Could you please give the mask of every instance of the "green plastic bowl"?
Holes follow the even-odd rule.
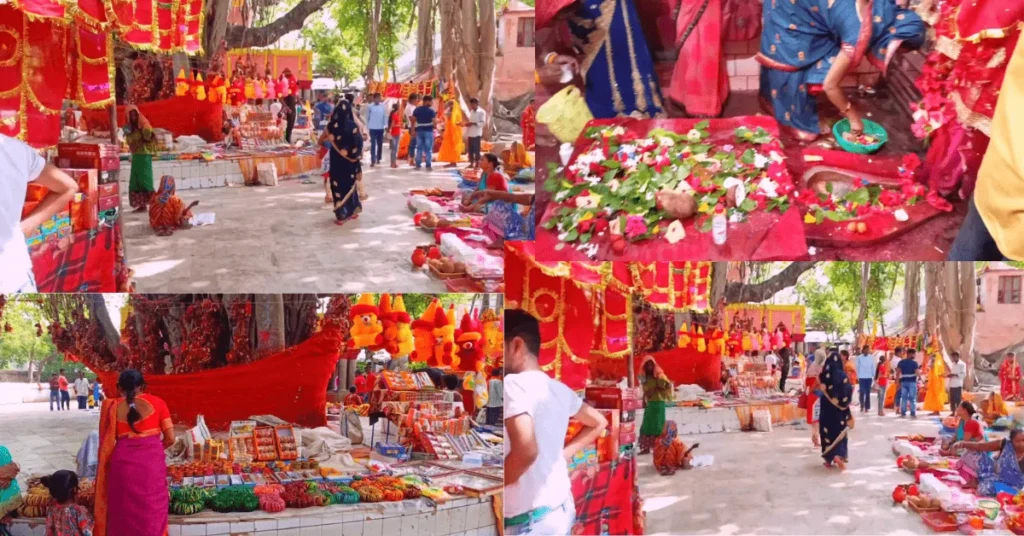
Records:
[[[862,119],[865,133],[880,140],[874,144],[868,145],[864,145],[848,142],[843,137],[844,134],[850,131],[850,124],[848,119],[844,118],[833,125],[833,134],[839,146],[848,152],[860,154],[869,154],[874,152],[881,148],[888,140],[888,136],[886,130],[879,124],[867,119]]]

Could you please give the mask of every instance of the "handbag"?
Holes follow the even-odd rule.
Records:
[[[536,119],[540,123],[545,124],[554,136],[562,143],[570,143],[576,140],[583,131],[587,123],[594,118],[579,88],[575,86],[570,85],[557,92],[542,106],[538,109]]]
[[[807,409],[807,397],[806,393],[802,393],[799,395],[798,402],[798,408],[803,409]]]

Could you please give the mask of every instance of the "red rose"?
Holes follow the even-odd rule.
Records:
[[[594,227],[595,220],[591,219],[590,220],[580,221],[577,225],[577,229],[580,234],[584,234],[590,232]]]
[[[814,191],[810,189],[804,189],[799,191],[795,199],[801,204],[809,206],[819,204],[820,200],[818,194]]]
[[[914,153],[908,153],[902,157],[902,161],[903,167],[910,171],[914,171],[920,166],[921,162],[918,156]]]
[[[594,234],[598,234],[604,232],[608,229],[609,225],[608,221],[603,219],[596,220],[590,220],[594,222],[593,227]]]
[[[608,170],[605,166],[600,163],[590,163],[589,170],[590,172],[597,175],[602,175]]]
[[[638,135],[631,130],[627,130],[620,138],[622,143],[627,143],[635,141],[638,139]]]
[[[879,203],[886,207],[892,207],[900,205],[903,201],[903,197],[898,191],[887,189],[881,192],[878,199]]]
[[[871,207],[867,205],[859,205],[855,210],[857,216],[863,216],[868,215],[871,211]]]

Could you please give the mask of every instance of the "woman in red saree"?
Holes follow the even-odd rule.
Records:
[[[1012,353],[1006,356],[1000,368],[999,374],[1000,382],[1000,393],[1003,399],[1007,401],[1020,399],[1021,389],[1021,380],[1022,376],[1021,367]]]
[[[118,385],[123,397],[105,400],[101,411],[99,459],[96,487],[94,536],[163,536],[167,535],[169,498],[166,482],[167,473],[164,450],[175,442],[173,427],[168,409],[163,399],[143,393],[145,382],[141,372],[129,368],[120,374]]]
[[[175,230],[189,228],[189,221],[192,215],[191,208],[199,203],[198,201],[186,206],[182,200],[176,196],[175,179],[169,175],[164,175],[161,180],[159,191],[151,200],[149,210],[150,224],[158,236],[171,236]]]
[[[1021,24],[1024,20],[1024,2],[1007,2],[1003,0],[945,0],[932,12],[933,0],[925,0],[918,9],[933,25],[935,33],[934,51],[929,55],[916,84],[924,97],[915,109],[913,131],[918,137],[931,141],[923,169],[930,187],[945,195],[956,192],[963,199],[970,199],[982,158],[988,148],[995,106],[1009,62],[1021,33]]]
[[[535,99],[531,98],[527,106],[523,111],[521,119],[521,125],[523,133],[523,144],[527,150],[534,150],[535,146],[536,118]]]

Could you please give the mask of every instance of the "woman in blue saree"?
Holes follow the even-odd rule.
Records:
[[[979,495],[991,497],[1002,491],[1016,495],[1024,486],[1024,433],[1019,429],[1013,429],[1010,434],[1009,439],[1001,439],[983,442],[959,442],[954,444],[954,448],[962,448],[969,451],[975,451],[983,453],[994,452],[999,453],[995,460],[986,456],[982,458],[978,468],[977,489]]]
[[[821,394],[819,426],[822,454],[826,468],[835,465],[844,471],[848,458],[848,432],[855,422],[850,409],[850,404],[853,388],[844,370],[843,363],[837,352],[832,352],[826,360],[819,376]]]
[[[331,144],[329,170],[329,182],[336,222],[339,226],[350,220],[357,218],[362,209],[357,189],[357,182],[362,179],[361,168],[361,153],[363,141],[359,128],[354,119],[351,103],[346,99],[340,99],[327,126],[328,140]]]
[[[653,59],[647,44],[633,0],[546,0],[537,4],[538,28],[553,27],[555,39],[563,42],[538,43],[539,56],[547,67],[539,71],[554,73],[553,84],[566,83],[559,79],[560,66],[567,65],[577,66],[585,82],[585,98],[592,114],[597,118],[630,117],[653,117],[663,115],[663,103]],[[561,55],[554,53],[556,49],[572,53]],[[548,84],[548,79],[542,75],[541,82]],[[567,22],[567,28],[554,26]]]
[[[841,82],[848,72],[866,58],[884,74],[896,50],[903,44],[916,48],[924,42],[924,24],[916,13],[896,6],[893,0],[764,0],[761,45],[757,60],[762,64],[760,89],[762,101],[771,108],[777,120],[784,126],[795,130],[800,139],[813,140],[821,133],[815,95],[820,90],[825,92],[829,99],[850,121],[852,133],[864,130],[861,115],[843,93]]]

